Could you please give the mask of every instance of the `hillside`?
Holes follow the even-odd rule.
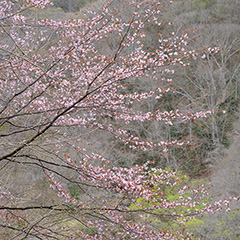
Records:
[[[228,133],[230,140],[230,144],[228,148],[224,148],[216,152],[218,153],[214,157],[214,159],[211,170],[212,172],[209,177],[209,178],[213,185],[214,193],[217,194],[221,193],[223,197],[234,196],[238,196],[240,191],[240,116],[239,112],[235,114],[239,117],[233,123],[232,130]]]
[[[55,7],[47,0],[29,1],[0,2],[0,163],[0,239],[58,239],[63,240],[84,239],[88,240],[145,239],[187,239],[232,240],[239,239],[240,205],[240,57],[240,1],[211,0],[156,1],[136,0],[131,1],[117,0],[110,1],[74,0],[68,1],[54,0]]]

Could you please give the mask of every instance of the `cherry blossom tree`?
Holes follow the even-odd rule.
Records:
[[[81,18],[66,21],[46,19],[35,20],[29,17],[29,8],[44,8],[51,4],[48,0],[0,1],[0,20],[1,28],[0,57],[1,78],[0,127],[1,146],[0,167],[1,174],[0,197],[0,235],[2,239],[191,239],[191,234],[180,230],[156,229],[152,223],[139,221],[144,215],[167,219],[183,224],[189,219],[206,212],[217,212],[224,204],[228,212],[230,199],[212,205],[203,201],[207,196],[207,190],[201,185],[195,188],[188,187],[175,171],[153,167],[150,161],[141,166],[136,165],[126,168],[112,164],[112,159],[105,157],[91,141],[92,135],[114,138],[129,149],[146,151],[150,149],[167,152],[169,147],[174,146],[180,147],[189,142],[169,141],[147,141],[126,131],[125,126],[134,123],[162,122],[171,126],[175,121],[182,122],[208,116],[212,111],[189,113],[185,114],[179,110],[169,112],[157,110],[150,112],[144,112],[141,107],[145,100],[160,99],[167,92],[175,90],[171,87],[175,64],[179,64],[188,67],[187,59],[197,57],[197,52],[184,50],[190,38],[186,33],[170,33],[166,39],[159,33],[159,45],[150,48],[145,46],[146,26],[161,25],[157,17],[161,12],[163,5],[162,1],[135,0],[124,2],[108,1],[96,11],[90,10],[81,14]],[[155,83],[150,91],[132,92],[129,86],[139,79],[150,79]],[[177,194],[192,193],[187,199],[179,198],[171,201],[164,197],[164,187],[180,186]],[[41,181],[53,189],[44,193],[39,200],[40,186],[31,183],[31,177],[40,173],[47,178]],[[136,209],[128,208],[140,198],[152,203],[148,206],[143,205]],[[49,201],[56,192],[59,200]],[[182,211],[172,211],[177,207],[184,207]],[[219,49],[208,49],[212,54]],[[37,195],[30,195],[35,191]]]

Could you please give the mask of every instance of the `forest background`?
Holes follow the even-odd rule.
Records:
[[[85,153],[80,152],[81,157],[91,153],[92,149],[100,156],[111,160],[110,166],[125,168],[129,168],[151,162],[151,168],[160,167],[168,171],[176,171],[177,177],[183,179],[175,189],[166,187],[164,193],[169,201],[175,200],[181,196],[177,192],[184,182],[191,187],[198,186],[212,182],[209,191],[213,197],[207,201],[216,201],[230,196],[238,197],[240,190],[240,170],[239,143],[240,127],[239,120],[240,76],[240,21],[239,16],[240,4],[238,0],[225,1],[221,0],[185,0],[179,1],[165,2],[157,18],[161,25],[146,25],[146,36],[143,41],[144,48],[147,52],[159,45],[159,38],[166,37],[171,33],[176,36],[186,32],[191,36],[187,50],[196,49],[198,53],[197,59],[191,58],[187,59],[189,66],[171,66],[169,71],[175,71],[171,82],[171,72],[166,75],[164,80],[160,85],[156,84],[155,79],[144,77],[135,79],[131,81],[125,80],[127,91],[140,94],[159,87],[165,90],[159,98],[145,100],[133,106],[136,111],[141,108],[145,113],[160,111],[174,112],[179,109],[190,119],[193,113],[211,111],[206,117],[189,120],[187,124],[182,121],[176,121],[172,124],[152,121],[148,122],[117,122],[109,116],[102,116],[99,121],[104,125],[111,125],[115,128],[124,128],[127,133],[149,142],[171,142],[176,141],[188,143],[181,146],[168,146],[161,148],[151,148],[147,152],[140,149],[130,149],[118,138],[111,136],[98,126],[98,130],[79,130],[68,128],[65,135],[60,131],[56,137],[56,143],[60,135],[69,142],[60,151],[67,160],[69,154],[73,159],[75,154],[71,149],[74,141],[71,136],[80,135],[84,137],[80,145]],[[57,194],[52,193],[49,187],[49,182],[44,176],[46,172],[15,162],[9,163],[1,162],[1,188],[17,195],[17,203],[13,201],[12,206],[30,206],[52,204],[57,207],[62,203]],[[224,211],[212,215],[208,214],[187,221],[180,231],[195,233],[193,238],[206,239],[240,239],[239,212],[239,203],[233,203],[231,213]],[[46,18],[56,20],[80,19],[84,17],[82,10],[97,10],[104,1],[71,0],[72,1],[53,0],[54,6],[50,6],[42,10],[37,8],[30,8],[24,15],[33,19],[36,23]],[[6,239],[37,238],[39,229],[38,222],[28,224],[27,220],[17,218],[15,212],[8,212],[13,223],[8,229],[7,224],[1,222],[0,234]],[[179,227],[165,212],[162,220],[149,215],[142,217],[130,216],[128,211],[126,218],[132,218],[136,222],[145,222],[149,224],[151,229],[155,230],[160,227],[173,233],[177,240]],[[71,219],[70,214],[64,213],[54,227],[61,228],[62,239],[66,238],[69,227],[77,229],[80,223],[81,234],[93,238],[96,230],[85,226],[83,222]],[[88,191],[69,179],[62,182],[63,186],[68,188],[72,198],[88,200],[92,197],[102,199],[101,194],[90,187]],[[118,38],[114,35],[98,47],[102,53],[114,51],[118,46]],[[140,196],[134,204],[128,197],[124,197],[123,205],[132,211],[139,210],[137,204],[142,204],[142,208],[151,206],[151,202],[145,202]],[[15,142],[20,142],[29,134],[22,135],[15,134],[1,143],[1,153],[5,152],[6,142],[12,146]],[[15,131],[15,126],[3,124],[0,129],[2,139],[6,136],[7,132]],[[45,212],[38,211],[34,217],[41,215],[43,224],[40,228],[44,226]],[[8,36],[2,27],[1,38],[3,42]],[[121,15],[122,20],[128,20],[128,11]],[[51,41],[58,41],[57,37],[52,32]],[[112,202],[116,201],[115,196],[110,194],[109,198]],[[45,155],[39,148],[36,156]],[[45,136],[40,141],[45,142],[49,136]],[[3,50],[0,57],[6,58]],[[87,222],[92,217],[87,213]],[[45,51],[42,45],[38,51]],[[56,216],[52,217],[48,218],[55,221]],[[40,37],[37,32],[35,41]],[[130,239],[126,236],[119,239]],[[54,231],[52,226],[47,229]],[[30,151],[24,154],[32,155]],[[188,193],[182,196],[188,198]],[[4,200],[1,206],[6,206]],[[175,239],[171,235],[168,239]],[[117,239],[115,234],[112,239]],[[200,209],[204,207],[200,204]]]

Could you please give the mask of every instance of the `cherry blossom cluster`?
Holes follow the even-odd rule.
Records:
[[[100,217],[111,221],[91,219],[85,215],[80,218],[86,225],[94,229],[97,229],[98,233],[88,239],[96,239],[102,236],[105,240],[104,236],[109,232],[109,239],[114,239],[111,233],[118,229],[117,234],[120,238],[128,236],[133,238],[137,236],[141,239],[156,239],[160,236],[164,239],[186,239],[192,235],[187,233],[163,231],[157,232],[146,228],[146,226],[137,223],[137,221],[130,222],[125,220],[124,213],[129,214],[140,214],[140,219],[143,213],[149,215],[158,213],[159,217],[169,217],[174,219],[179,225],[183,225],[189,220],[201,214],[208,212],[214,213],[223,209],[230,211],[230,202],[234,200],[238,202],[239,198],[231,198],[210,204],[207,189],[202,183],[196,188],[192,188],[184,184],[184,178],[178,177],[178,174],[170,169],[166,170],[153,168],[149,168],[148,163],[142,166],[136,166],[133,168],[110,168],[106,166],[102,167],[87,164],[88,159],[102,159],[105,163],[106,159],[97,154],[86,155],[81,163],[75,168],[81,169],[82,175],[81,181],[87,180],[104,191],[112,189],[113,192],[120,193],[123,197],[130,194],[133,204],[139,197],[143,199],[142,203],[136,203],[137,210],[128,209],[118,204],[125,198],[119,200],[111,205],[106,199],[103,199],[103,205],[99,206],[89,204],[84,202],[64,196],[67,202],[70,200],[72,204],[76,205],[86,212],[93,210],[98,212]],[[164,189],[169,187],[178,189],[176,186],[181,186],[175,193],[179,197],[171,201],[165,196]],[[53,176],[50,176],[51,180],[57,185],[53,178]],[[78,234],[87,235],[80,231]],[[183,197],[186,193],[189,197]]]
[[[7,191],[3,191],[2,187],[0,187],[0,199],[4,199],[5,198],[9,200],[7,201],[10,201],[14,199],[14,198],[11,193]]]

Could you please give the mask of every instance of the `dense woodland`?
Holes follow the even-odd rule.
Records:
[[[234,172],[226,167],[224,175],[230,178],[226,190],[210,185],[212,175],[216,186],[224,180],[214,174],[216,166],[233,145],[234,125],[239,119],[240,81],[240,0],[196,0],[156,1],[54,0],[52,5],[47,0],[29,1],[0,1],[0,206],[0,239],[171,239],[240,239],[240,205],[239,201],[240,187],[240,156],[233,156],[236,160]]]

